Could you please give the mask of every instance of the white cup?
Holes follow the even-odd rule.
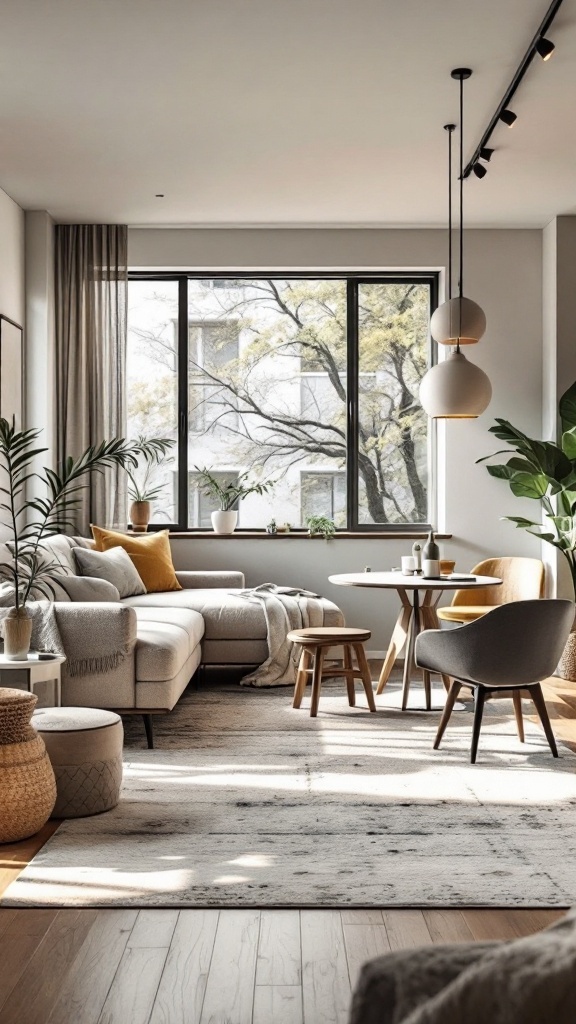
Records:
[[[440,564],[439,560],[423,560],[423,573],[424,577],[436,577],[440,575]]]
[[[402,573],[406,575],[412,575],[416,569],[416,559],[412,556],[402,556],[401,561]]]

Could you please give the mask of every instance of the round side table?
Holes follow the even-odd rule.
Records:
[[[33,693],[38,699],[37,707],[59,707],[61,703],[61,665],[66,659],[62,656],[40,652],[30,652],[26,660],[12,660],[0,653],[0,687],[7,687]]]

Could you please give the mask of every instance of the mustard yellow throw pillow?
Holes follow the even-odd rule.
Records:
[[[115,547],[122,547],[130,557],[148,592],[153,593],[165,591],[174,591],[182,589],[176,578],[169,542],[169,534],[167,530],[151,533],[140,537],[136,537],[90,525],[97,551],[106,551]]]

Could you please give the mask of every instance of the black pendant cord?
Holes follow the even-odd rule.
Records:
[[[443,126],[448,133],[448,290],[448,300],[452,299],[452,279],[453,257],[452,253],[453,247],[452,203],[452,134],[456,127],[453,123]]]
[[[459,332],[455,352],[460,353],[460,340],[462,333],[462,308],[463,286],[463,224],[464,220],[463,203],[463,187],[464,183],[463,166],[464,110],[463,87],[464,80],[469,78],[473,72],[468,68],[456,68],[451,73],[451,77],[458,80],[460,84],[460,154],[459,181],[460,185],[459,222],[459,280],[458,284],[459,306]]]
[[[463,177],[463,131],[464,127],[463,116],[463,84],[464,80],[461,76],[460,81],[460,174],[459,182],[460,186],[459,232],[459,331],[457,347],[457,353],[460,349],[460,339],[462,331],[462,308],[463,286],[463,186],[464,182]]]

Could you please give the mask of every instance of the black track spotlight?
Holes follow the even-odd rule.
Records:
[[[473,167],[473,171],[476,176],[481,179],[485,176],[487,172],[487,168],[482,164],[480,162],[476,162]]]
[[[535,48],[540,57],[545,61],[551,57],[555,49],[555,45],[548,39],[541,37],[537,42]]]
[[[480,158],[486,162],[490,162],[492,156],[494,151],[494,149],[486,147],[482,147],[479,154]]]
[[[510,127],[513,125],[517,118],[517,116],[514,112],[509,109],[505,109],[500,112],[499,117],[504,123]]]

